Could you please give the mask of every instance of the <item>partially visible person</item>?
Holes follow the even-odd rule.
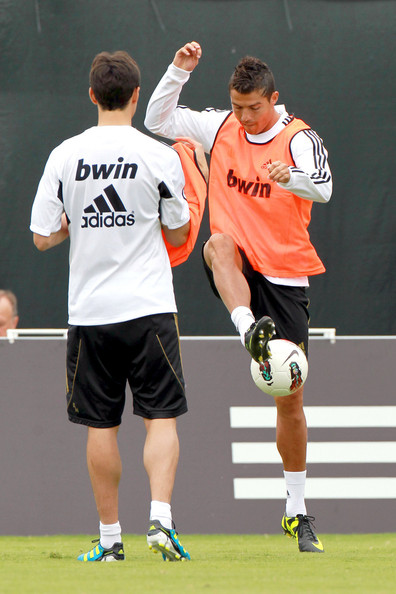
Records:
[[[64,142],[53,150],[48,160],[34,200],[30,227],[37,248],[42,252],[70,238],[69,302],[69,326],[67,349],[67,410],[70,421],[87,427],[87,463],[99,517],[99,543],[88,552],[79,556],[78,561],[121,561],[125,558],[118,512],[118,493],[122,467],[117,437],[125,403],[125,389],[128,381],[133,397],[133,412],[143,418],[146,430],[143,459],[150,483],[151,500],[147,541],[149,548],[162,554],[163,560],[178,561],[190,560],[190,556],[178,539],[172,515],[171,500],[179,456],[179,443],[176,418],[188,411],[181,360],[176,307],[170,262],[164,239],[173,247],[183,246],[189,240],[190,226],[189,206],[185,194],[185,179],[179,155],[176,150],[141,133],[131,126],[137,107],[140,85],[140,71],[135,61],[126,52],[102,53],[95,57],[91,66],[89,95],[98,112],[98,125]]]
[[[7,329],[16,329],[19,321],[17,299],[14,293],[9,290],[0,290],[0,337],[7,337]]]

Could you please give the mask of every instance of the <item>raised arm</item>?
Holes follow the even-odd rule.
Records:
[[[191,72],[197,65],[202,54],[201,46],[194,41],[186,44],[176,52],[174,59],[161,79],[151,97],[148,104],[144,123],[147,129],[156,134],[174,140],[179,137],[189,137],[199,142],[206,153],[210,153],[217,131],[230,111],[219,111],[211,108],[200,111],[192,110],[183,105],[178,105],[179,99],[183,86],[189,79]]]
[[[190,74],[196,67],[202,54],[201,46],[195,42],[189,42],[177,51],[171,64],[155,89],[148,103],[145,120],[144,124],[150,131],[157,134],[174,140],[178,136],[191,136],[191,130],[189,124],[190,110],[185,108],[177,114],[178,101],[183,86],[189,80]]]

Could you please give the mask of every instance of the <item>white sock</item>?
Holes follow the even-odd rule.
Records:
[[[151,501],[150,514],[150,521],[155,519],[160,521],[163,526],[168,529],[172,529],[173,527],[171,508],[171,505],[167,503],[155,500]]]
[[[107,525],[100,523],[99,527],[100,533],[100,543],[102,547],[106,549],[110,549],[116,542],[121,542],[121,527],[119,522],[113,524]]]
[[[242,345],[245,346],[245,334],[255,320],[255,318],[252,312],[249,307],[243,306],[237,306],[231,313],[231,319],[240,335],[241,339]]]
[[[297,472],[284,471],[284,475],[286,482],[287,493],[286,508],[286,516],[291,517],[295,516],[298,514],[306,515],[306,509],[304,497],[306,478],[306,469],[305,471]]]

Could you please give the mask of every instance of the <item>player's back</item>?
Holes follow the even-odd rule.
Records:
[[[71,324],[98,324],[122,321],[164,311],[176,311],[169,261],[163,241],[159,216],[161,182],[171,186],[176,179],[179,187],[168,187],[172,195],[181,194],[185,178],[179,174],[180,162],[174,150],[128,126],[101,126],[91,128],[61,144],[54,152],[53,160],[59,169],[60,191],[66,214],[70,222],[69,228],[71,244],[70,251],[69,320]]]

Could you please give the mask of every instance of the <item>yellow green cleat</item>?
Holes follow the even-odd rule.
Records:
[[[315,519],[315,517],[298,514],[294,517],[288,517],[284,514],[281,524],[284,531],[289,537],[296,538],[300,552],[315,552],[324,553],[324,546],[314,532],[312,523]]]
[[[275,332],[275,325],[272,319],[268,316],[264,316],[258,321],[253,323],[245,334],[245,347],[256,362],[260,363],[270,358],[271,354],[268,344]]]

